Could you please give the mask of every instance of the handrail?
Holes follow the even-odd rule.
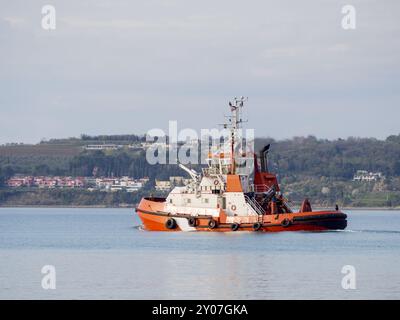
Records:
[[[257,193],[258,192],[267,192],[272,188],[264,184],[253,184],[251,185],[252,187],[252,191]]]
[[[247,204],[249,204],[254,211],[259,215],[263,215],[264,214],[264,210],[262,206],[257,202],[252,199],[246,195],[244,195]]]

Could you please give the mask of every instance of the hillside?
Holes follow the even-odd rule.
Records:
[[[348,206],[365,206],[388,207],[400,206],[400,135],[381,140],[370,138],[353,138],[333,140],[324,140],[313,137],[298,137],[280,142],[269,138],[257,138],[255,147],[256,151],[266,144],[271,143],[269,162],[271,171],[277,173],[286,196],[297,204],[305,197],[309,197],[314,204],[321,206],[331,206],[337,203]],[[155,178],[163,180],[172,176],[185,174],[175,165],[151,165],[146,162],[144,150],[133,150],[125,148],[118,150],[94,151],[83,150],[82,146],[91,143],[109,143],[122,142],[127,145],[141,141],[140,137],[132,135],[90,137],[84,135],[80,138],[52,140],[35,145],[0,146],[0,185],[4,185],[4,180],[15,174],[38,175],[55,175],[92,176],[94,168],[97,176],[131,176],[136,178],[149,177],[153,182]],[[355,182],[351,179],[358,170],[364,170],[382,173],[387,179],[375,182]],[[0,203],[18,203],[18,196],[3,188]],[[106,201],[100,196],[86,196],[79,197],[91,205],[97,201],[102,204]],[[64,197],[60,203],[56,198],[49,202],[68,204],[68,198],[61,193],[57,195],[46,193],[45,197]],[[31,195],[29,197],[34,203],[41,202],[39,198],[45,195]],[[70,202],[79,205],[78,197],[70,197]],[[108,203],[118,203],[118,199],[107,199]],[[192,168],[199,169],[198,165]]]

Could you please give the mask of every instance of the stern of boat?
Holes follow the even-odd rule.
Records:
[[[287,214],[281,214],[277,215],[273,218],[274,222],[273,221],[274,226],[270,228],[266,227],[267,231],[317,231],[340,230],[344,230],[347,226],[347,215],[341,211],[315,211],[311,212],[303,212]]]

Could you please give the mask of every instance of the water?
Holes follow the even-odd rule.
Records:
[[[380,211],[349,211],[349,225],[346,231],[311,233],[302,232],[264,233],[167,233],[142,231],[139,227],[140,221],[132,209],[64,209],[42,208],[0,208],[0,299],[7,299],[400,299],[400,212]],[[53,265],[56,269],[56,290],[44,290],[41,285],[43,275],[40,271],[44,265]],[[344,265],[353,265],[356,269],[356,290],[343,290],[341,283],[344,276],[341,272]]]

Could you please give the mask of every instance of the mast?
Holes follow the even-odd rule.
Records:
[[[235,97],[233,103],[229,101],[229,105],[231,109],[231,116],[229,117],[230,127],[231,152],[231,174],[235,174],[236,170],[235,155],[235,149],[236,139],[237,133],[240,128],[243,121],[241,117],[241,110],[243,107],[244,103],[247,99],[242,96],[238,98]]]

